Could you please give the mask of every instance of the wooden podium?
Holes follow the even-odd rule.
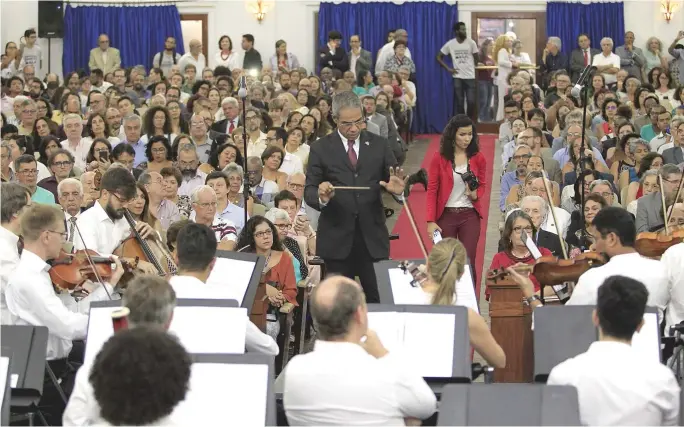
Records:
[[[490,298],[489,313],[491,320],[491,329],[492,335],[505,352],[506,358],[506,368],[494,370],[494,381],[501,383],[525,383],[533,381],[533,334],[531,329],[532,323],[532,313],[530,307],[523,304],[523,296],[517,284],[509,280],[487,281]]]

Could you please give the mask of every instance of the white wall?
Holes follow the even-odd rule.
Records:
[[[314,51],[315,35],[314,13],[318,10],[319,0],[273,0],[274,7],[260,25],[247,9],[243,0],[223,0],[219,1],[190,1],[177,4],[181,13],[208,13],[209,40],[208,53],[211,58],[217,50],[217,40],[223,34],[228,34],[237,45],[242,34],[251,33],[255,36],[257,48],[260,52],[266,61],[274,51],[275,41],[281,38],[286,40],[291,51],[297,55],[304,66],[309,70],[313,67],[315,59]],[[652,0],[627,0],[625,4],[625,28],[636,32],[638,45],[643,44],[650,35],[655,35],[669,46],[679,30],[684,29],[684,0],[679,0],[680,6],[671,23],[667,24],[660,13],[660,1]],[[2,45],[11,40],[17,42],[25,29],[37,26],[37,0],[1,0],[0,5],[0,41]],[[459,20],[470,24],[472,11],[545,11],[546,0],[460,0],[459,5]],[[52,56],[50,61],[51,71],[61,73],[62,39],[53,39],[51,43]],[[44,49],[44,62],[43,73],[47,73],[47,40],[40,39],[39,43]]]

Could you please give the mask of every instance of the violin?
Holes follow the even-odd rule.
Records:
[[[675,245],[684,241],[684,228],[681,228],[667,232],[665,229],[658,232],[642,232],[637,235],[634,247],[641,256],[652,258],[660,258],[666,250]]]
[[[62,290],[73,290],[81,286],[88,280],[95,281],[99,278],[105,280],[111,277],[113,273],[112,265],[114,262],[108,257],[101,257],[97,252],[89,250],[80,250],[72,254],[62,251],[59,257],[51,262],[51,267],[48,273],[54,286]],[[124,267],[129,272],[137,267],[121,260]],[[88,260],[87,253],[91,258],[92,266]]]
[[[572,259],[562,259],[552,256],[545,256],[536,260],[535,264],[517,267],[514,269],[518,272],[526,271],[531,272],[542,286],[551,286],[560,284],[566,282],[577,282],[580,276],[591,268],[605,264],[607,260],[605,256],[596,252],[585,252]],[[487,273],[487,279],[492,281],[505,280],[509,278],[509,273],[503,269],[494,269]]]

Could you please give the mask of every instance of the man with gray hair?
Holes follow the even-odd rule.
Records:
[[[0,187],[0,264],[3,268],[0,268],[0,324],[5,325],[12,325],[14,317],[8,310],[5,297],[5,292],[9,277],[16,267],[19,261],[19,255],[18,246],[20,230],[20,222],[21,216],[27,206],[32,205],[31,195],[27,188],[20,184],[12,182],[8,183],[3,182]]]
[[[554,256],[563,257],[563,253],[560,241],[557,235],[541,228],[550,214],[548,202],[539,196],[532,195],[523,197],[520,203],[520,209],[528,215],[529,215],[537,231],[536,235],[532,237],[537,247],[542,247],[548,249]],[[567,248],[567,244],[563,239],[563,243]]]
[[[657,230],[664,226],[662,194],[664,194],[665,202],[666,206],[670,206],[677,202],[681,202],[684,198],[684,191],[679,196],[679,200],[675,201],[675,197],[680,184],[682,180],[682,172],[677,166],[670,164],[665,164],[657,171],[662,179],[662,188],[658,191],[644,196],[638,199],[637,203],[636,226],[636,232],[638,233]]]
[[[74,158],[74,167],[82,171],[86,171],[86,160],[88,152],[92,143],[92,139],[88,138],[82,138],[83,126],[83,119],[77,114],[67,114],[63,117],[62,124],[67,138],[60,142],[61,147],[71,153]]]
[[[631,31],[627,31],[624,36],[624,45],[616,48],[615,52],[619,57],[621,61],[621,68],[628,72],[628,75],[635,76],[638,78],[641,76],[641,71],[647,61],[641,48],[635,46],[635,34]]]
[[[224,118],[214,123],[211,127],[211,129],[217,132],[230,135],[234,129],[241,125],[240,118],[240,108],[239,103],[236,98],[230,97],[225,97],[221,103],[222,114]]]
[[[133,167],[137,167],[139,164],[147,161],[145,151],[145,142],[141,139],[142,127],[142,121],[139,115],[131,114],[124,117],[123,122],[123,126],[125,135],[125,139],[119,143],[126,143],[132,146],[135,152],[135,155]]]
[[[597,67],[596,72],[601,74],[604,78],[606,85],[611,87],[617,83],[617,74],[620,69],[621,61],[619,56],[612,52],[614,44],[612,39],[608,37],[604,37],[600,44],[602,53],[595,55],[592,61],[592,65]]]
[[[237,241],[237,230],[235,224],[229,220],[216,215],[217,209],[217,196],[213,189],[207,185],[201,185],[194,190],[191,196],[192,211],[189,219],[196,223],[205,225],[213,230],[218,244],[218,249],[230,251],[234,249]]]
[[[311,312],[317,333],[317,340],[312,352],[294,357],[281,375],[284,388],[284,406],[289,423],[293,425],[404,425],[407,419],[426,419],[436,411],[436,398],[424,379],[402,366],[384,346],[374,331],[368,328],[367,308],[363,293],[358,284],[349,278],[334,276],[325,280],[315,287],[311,299]]]
[[[552,76],[555,71],[561,70],[568,71],[568,67],[569,65],[567,57],[561,52],[562,44],[560,37],[549,37],[542,55],[542,58],[539,64],[541,72],[543,76],[542,89],[546,91]]]
[[[408,32],[404,29],[397,29],[393,40],[383,46],[379,52],[377,57],[375,69],[375,73],[376,75],[383,71],[383,68],[387,60],[394,55],[394,47],[395,41],[400,40],[408,44]],[[412,58],[411,53],[408,47],[406,47],[405,53],[405,57]]]
[[[66,228],[68,234],[67,239],[68,242],[73,242],[76,222],[82,210],[83,194],[83,187],[81,182],[75,178],[66,178],[59,183],[57,187],[57,194],[59,203],[64,212]]]
[[[382,189],[394,195],[401,195],[405,187],[403,169],[396,168],[397,162],[386,139],[365,131],[365,123],[361,101],[353,92],[345,92],[333,98],[332,115],[338,125],[337,131],[317,141],[311,148],[304,197],[307,205],[321,212],[317,237],[317,254],[325,260],[328,271],[340,273],[350,278],[359,277],[368,302],[379,302],[379,298],[373,263],[389,257],[389,237],[383,214]],[[366,190],[339,190],[339,195],[335,187],[362,187]]]

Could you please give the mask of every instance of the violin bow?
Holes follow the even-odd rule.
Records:
[[[428,253],[425,245],[423,241],[417,228],[416,223],[411,210],[410,205],[408,201],[402,193],[401,198],[402,203],[405,207],[410,224],[419,244],[419,246],[424,256],[425,260],[429,259],[428,258]]]
[[[678,203],[680,195],[684,185],[684,176],[680,182],[677,192],[675,196],[672,209],[670,209],[670,211],[669,215],[665,214],[665,220],[666,228],[674,211],[674,206]],[[662,185],[662,178],[659,174],[660,182],[660,186],[661,184]],[[662,186],[661,186],[661,194],[663,194],[663,190]],[[664,201],[663,204],[664,206]]]
[[[662,175],[658,174],[658,178],[659,182],[663,213],[664,217],[665,225],[664,223],[665,229],[665,235],[669,234],[669,227],[668,223],[669,221],[668,217],[666,204],[664,191],[663,180]],[[676,202],[676,197],[675,199],[675,204]],[[670,210],[673,211],[674,209]]]
[[[544,185],[545,190],[547,197],[549,209],[552,215],[557,234],[562,251],[564,259],[568,259],[567,249],[563,240],[562,235],[556,216],[555,212],[553,208],[553,200],[551,194],[549,181],[546,177],[546,173],[544,171],[544,175],[542,178]]]

